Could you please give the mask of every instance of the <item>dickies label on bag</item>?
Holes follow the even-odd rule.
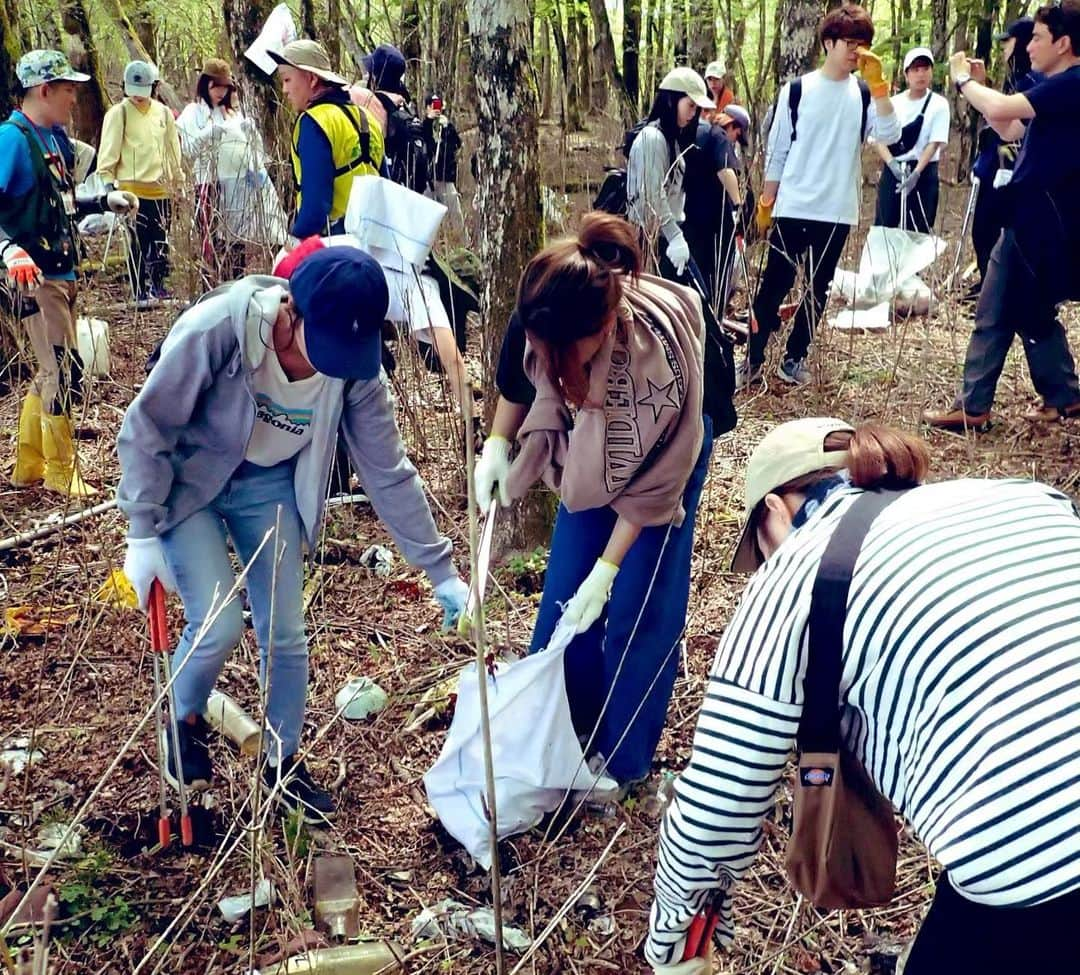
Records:
[[[800,766],[800,783],[804,788],[817,787],[831,787],[834,780],[834,768],[830,767],[810,766]]]

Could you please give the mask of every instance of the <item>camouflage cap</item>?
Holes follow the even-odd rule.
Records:
[[[19,59],[16,68],[16,75],[20,85],[25,89],[56,81],[85,82],[91,80],[89,75],[75,71],[66,56],[61,51],[40,49],[28,52]]]

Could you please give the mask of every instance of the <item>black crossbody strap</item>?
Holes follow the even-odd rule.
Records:
[[[798,732],[798,747],[801,752],[835,752],[839,750],[841,713],[838,703],[843,664],[843,635],[852,573],[867,531],[879,513],[906,491],[900,490],[865,491],[858,497],[841,518],[825,550],[814,581],[809,619],[809,650],[804,687],[804,704]]]

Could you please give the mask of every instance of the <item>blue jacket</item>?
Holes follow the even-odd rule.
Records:
[[[210,503],[223,489],[243,460],[256,418],[252,374],[266,352],[263,339],[287,281],[265,276],[250,276],[217,288],[183,314],[172,328],[146,382],[126,412],[117,443],[122,472],[117,503],[129,519],[131,538],[160,535]],[[434,586],[455,575],[450,541],[437,531],[418,473],[407,457],[397,428],[385,379],[380,376],[366,382],[327,378],[316,412],[311,442],[297,455],[294,479],[297,505],[309,546],[314,546],[323,515],[330,469],[339,427],[374,508],[409,563],[426,571]]]

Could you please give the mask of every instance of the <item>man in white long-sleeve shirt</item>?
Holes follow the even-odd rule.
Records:
[[[779,94],[767,146],[765,181],[758,207],[757,225],[764,234],[771,227],[769,257],[753,308],[759,331],[751,334],[746,358],[737,371],[737,388],[743,388],[760,379],[768,339],[780,326],[779,307],[794,283],[800,263],[806,266],[812,292],[800,303],[778,374],[783,381],[797,386],[810,381],[806,360],[815,325],[824,308],[828,289],[850,228],[858,222],[861,148],[868,138],[890,144],[899,138],[900,130],[879,59],[868,50],[875,31],[870,17],[861,6],[845,4],[829,12],[818,29],[826,60],[821,68],[784,85]],[[852,75],[857,69],[862,75],[861,82]]]

